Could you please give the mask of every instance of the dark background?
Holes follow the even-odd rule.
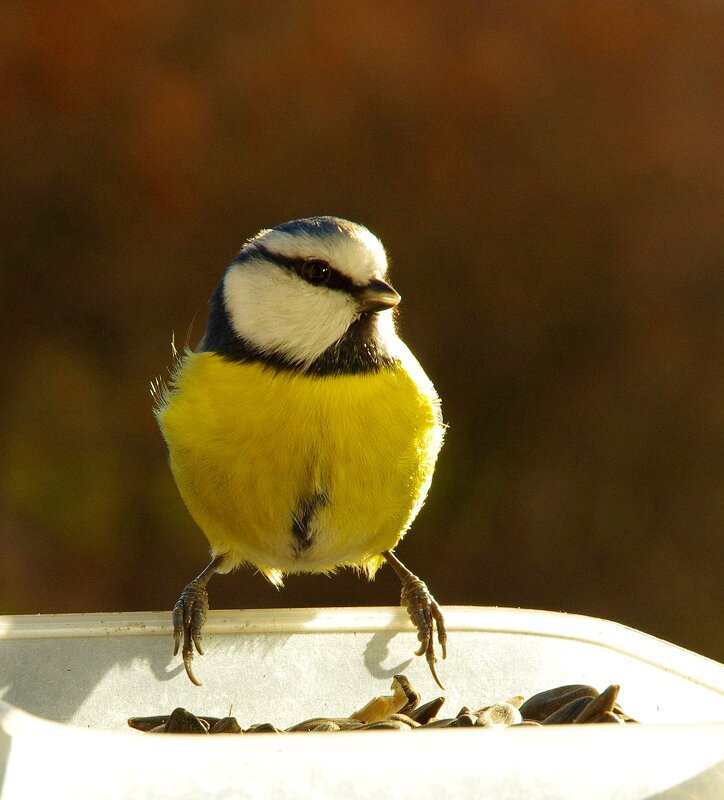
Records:
[[[258,229],[310,214],[336,214],[364,223],[382,238],[392,259],[392,281],[403,296],[401,331],[438,387],[450,428],[428,502],[397,552],[443,602],[555,609],[607,617],[723,660],[724,402],[724,4],[707,2],[218,2],[24,2],[0,8],[0,84],[4,110],[0,165],[2,384],[0,402],[0,612],[11,613],[166,609],[207,560],[207,545],[178,498],[151,410],[148,383],[171,363],[170,338],[194,344],[203,331],[206,300],[236,249]],[[399,582],[386,569],[372,586],[352,575],[291,577],[281,593],[249,570],[211,582],[213,608],[397,603]]]

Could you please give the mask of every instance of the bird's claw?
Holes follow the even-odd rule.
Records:
[[[200,655],[204,654],[201,644],[201,633],[209,607],[208,594],[204,584],[198,580],[194,580],[185,587],[179,599],[174,606],[172,615],[173,623],[174,647],[174,655],[178,654],[179,649],[183,640],[182,653],[183,662],[188,678],[196,685],[200,687],[201,683],[195,675],[192,666],[194,647]]]
[[[411,574],[403,579],[401,598],[401,605],[405,606],[412,622],[418,632],[417,637],[421,644],[415,655],[419,656],[424,654],[433,677],[443,691],[444,687],[438,677],[435,666],[437,659],[434,647],[434,632],[437,627],[437,638],[442,650],[442,658],[446,659],[446,649],[447,635],[443,615],[439,605],[427,587],[425,583],[414,575]]]

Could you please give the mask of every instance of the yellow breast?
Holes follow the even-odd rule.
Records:
[[[411,523],[425,499],[442,439],[439,402],[433,387],[409,351],[405,350],[397,368],[370,374],[312,377],[290,371],[274,371],[260,364],[231,362],[213,353],[186,353],[157,412],[177,484],[190,512],[211,543],[214,555],[225,553],[224,571],[247,561],[279,584],[284,572],[328,571],[338,566],[357,566],[372,574],[381,562],[380,553],[393,547]]]

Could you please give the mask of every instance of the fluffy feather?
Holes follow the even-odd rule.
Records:
[[[347,293],[330,291],[324,287],[310,285],[290,271],[262,260],[231,266],[224,279],[225,303],[232,325],[240,337],[252,343],[264,353],[281,352],[303,367],[308,365],[343,336],[357,314],[353,299]]]
[[[271,250],[287,257],[308,257],[310,253],[327,261],[360,285],[366,283],[371,279],[384,277],[387,271],[387,256],[381,241],[365,227],[347,220],[331,217],[316,217],[308,219],[292,221],[261,232],[246,244],[260,243]]]
[[[372,575],[411,524],[427,494],[443,436],[439,399],[430,380],[396,333],[391,309],[368,314],[369,334],[386,357],[370,361],[368,371],[309,374],[303,368],[344,341],[342,337],[362,313],[355,300],[355,288],[386,277],[387,261],[380,241],[362,226],[326,216],[287,223],[251,239],[225,274],[222,284],[222,324],[224,352],[214,351],[213,336],[205,336],[202,352],[186,351],[178,361],[168,387],[164,387],[155,412],[168,446],[172,470],[185,503],[211,544],[212,554],[225,556],[218,571],[226,572],[245,562],[254,566],[279,586],[285,573],[330,571],[348,565]],[[351,292],[309,284],[282,259],[322,259],[353,282]],[[228,335],[249,343],[241,359],[229,354]],[[280,352],[295,367],[277,368],[275,359]]]
[[[377,374],[314,378],[288,373],[275,373],[261,365],[232,363],[210,353],[187,353],[174,378],[164,406],[158,412],[159,423],[169,444],[172,470],[187,506],[211,543],[213,554],[225,554],[223,572],[247,562],[262,571],[273,583],[280,584],[284,573],[327,572],[339,566],[356,566],[372,576],[381,562],[380,553],[393,548],[412,522],[427,494],[442,436],[439,403],[430,385],[415,383],[416,362]],[[292,531],[292,520],[301,499],[322,491],[329,500],[312,520],[310,546],[299,552]]]

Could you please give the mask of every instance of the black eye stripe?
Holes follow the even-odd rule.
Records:
[[[254,244],[253,252],[260,254],[269,261],[299,274],[304,264],[309,261],[323,261],[323,259],[311,257],[307,259],[285,256],[274,252],[259,244]],[[347,276],[337,270],[326,262],[331,272],[329,278],[323,285],[323,287],[346,292],[352,295],[356,294],[363,288]],[[235,259],[237,263],[246,260],[242,257]]]

